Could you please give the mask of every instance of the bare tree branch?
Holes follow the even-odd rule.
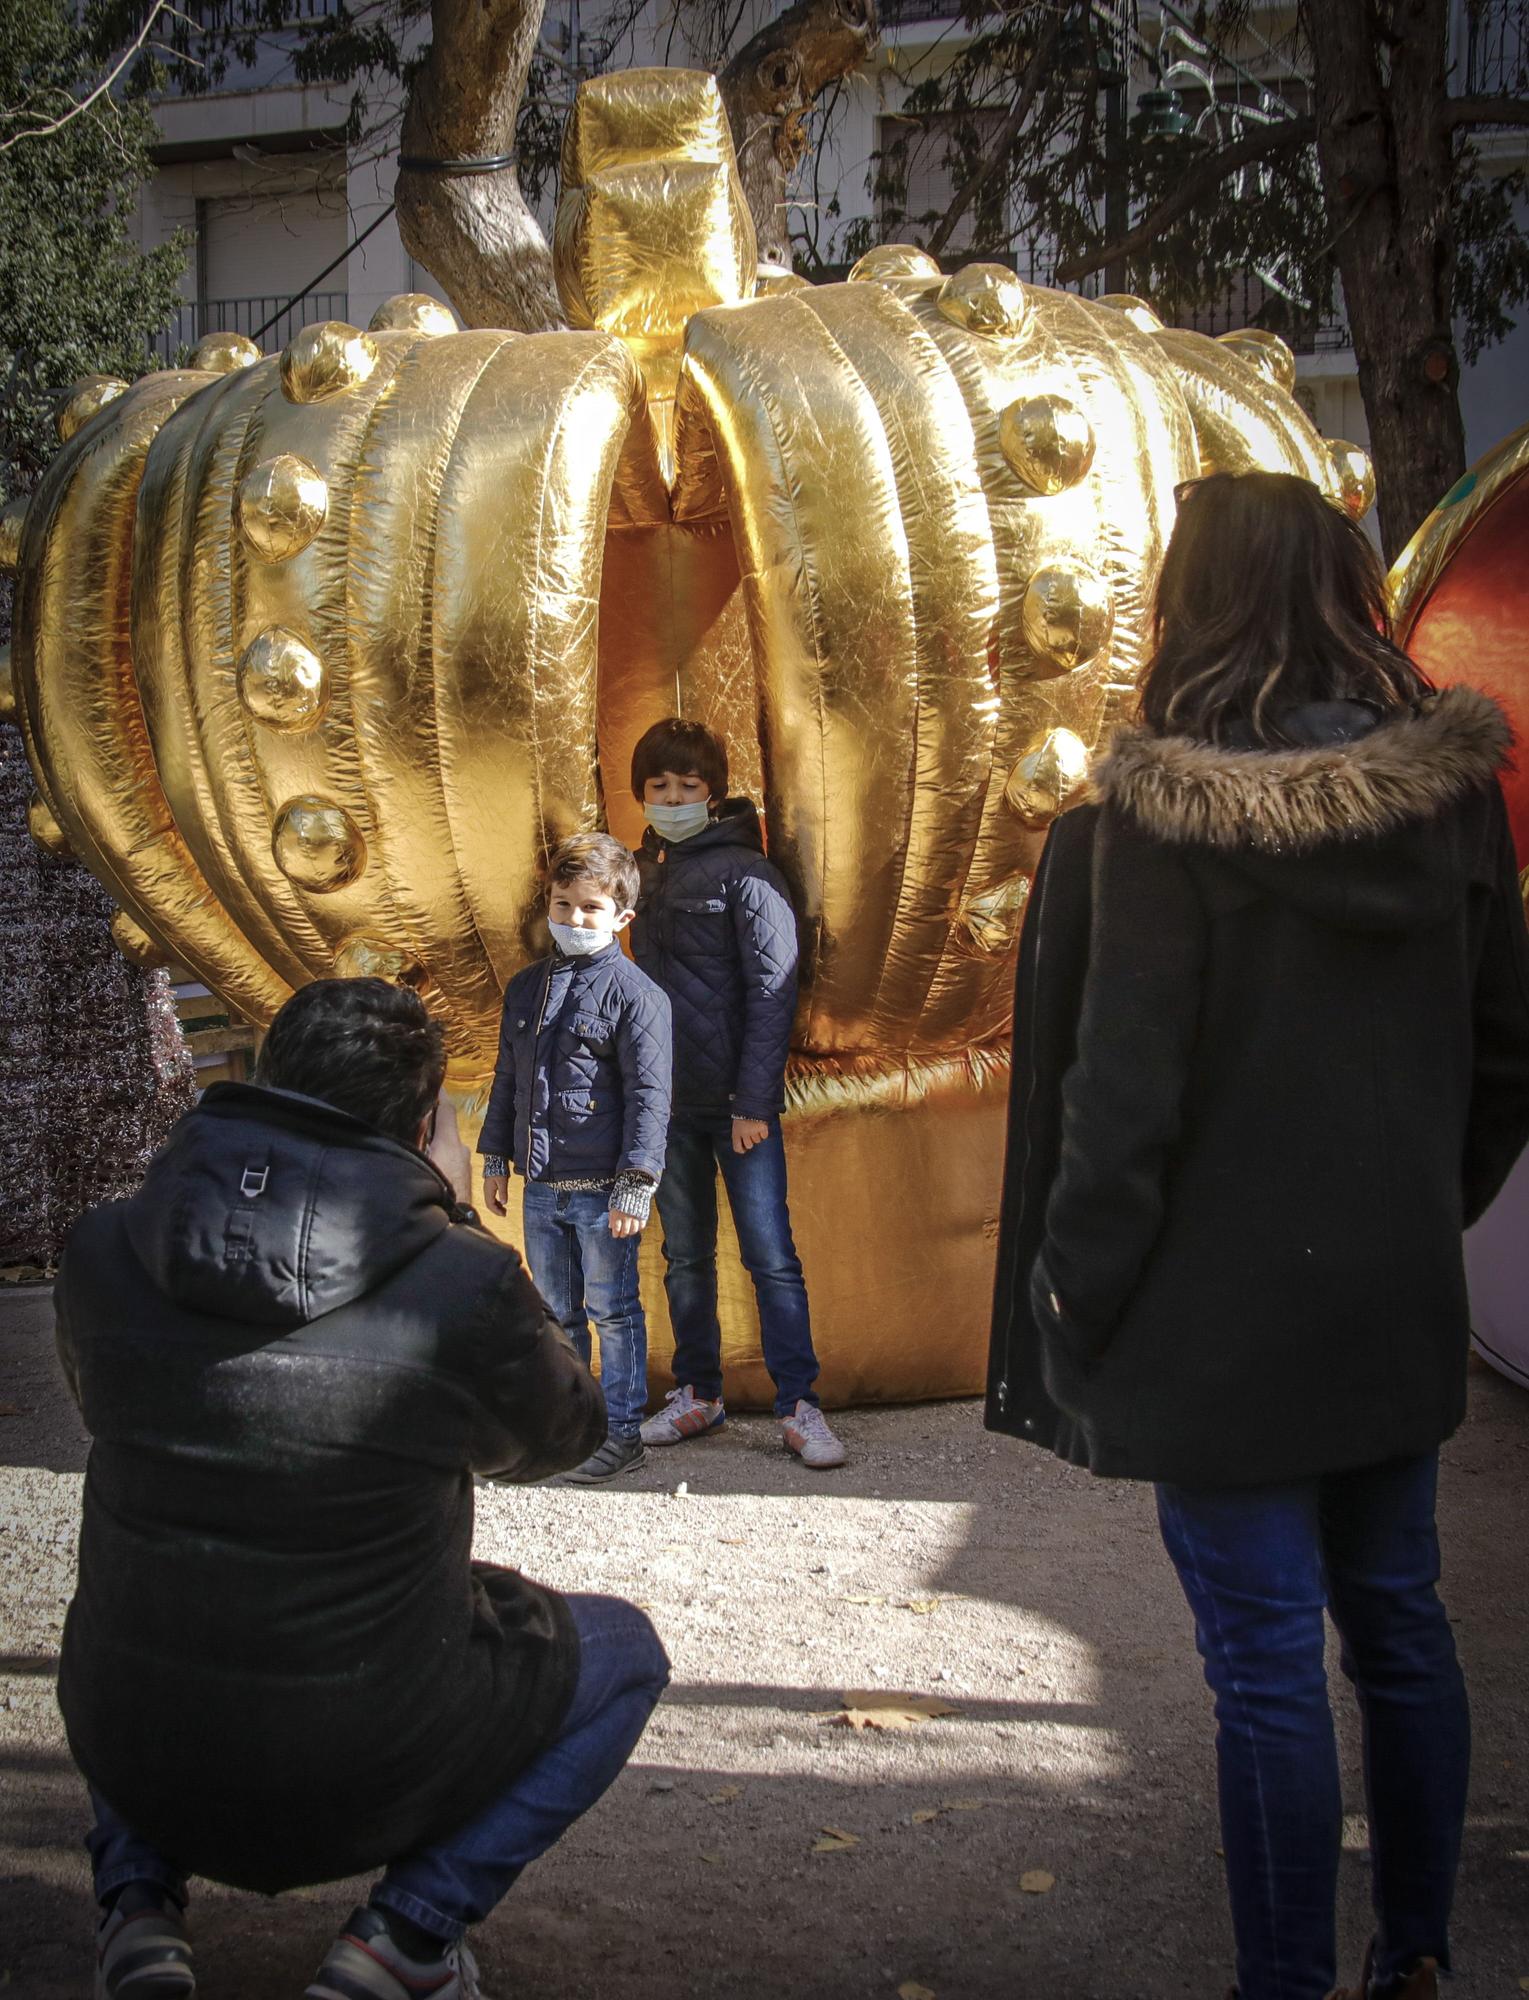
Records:
[[[23,129],[0,141],[0,155],[26,139],[44,138],[56,134],[76,118],[88,111],[112,86],[143,47],[155,22],[167,9],[167,0],[155,0],[139,33],[110,72],[82,99],[72,102],[67,110],[56,117],[40,125]]]
[[[1060,31],[1061,15],[1053,12],[1048,19],[1029,62],[1019,96],[979,166],[957,192],[926,246],[930,254],[938,257],[969,208],[996,171],[1022,131],[1050,68],[1052,54]]]
[[[808,149],[806,119],[820,91],[857,68],[877,43],[879,31],[875,0],[798,0],[745,45],[717,77],[737,149],[739,169],[764,261],[790,265],[789,233],[785,200],[788,178]]]
[[[1529,125],[1529,98],[1504,96],[1477,95],[1456,97],[1448,100],[1444,116],[1447,128],[1504,125]]]
[[[1123,260],[1148,247],[1194,205],[1242,167],[1309,145],[1316,137],[1316,119],[1309,116],[1269,124],[1205,158],[1187,172],[1173,192],[1148,213],[1141,223],[1124,237],[1073,258],[1058,266],[1055,276],[1057,284],[1070,284],[1116,261]]]
[[[400,234],[407,250],[443,285],[465,324],[538,332],[566,324],[556,296],[549,245],[524,199],[514,166],[464,172],[449,165],[513,154],[520,101],[541,31],[545,0],[432,0],[433,40],[429,55],[414,80],[405,106],[396,196]],[[445,163],[447,171],[404,167],[405,158]]]

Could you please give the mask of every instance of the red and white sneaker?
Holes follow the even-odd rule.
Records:
[[[697,1398],[692,1386],[685,1385],[668,1393],[664,1408],[644,1422],[641,1428],[641,1437],[644,1445],[661,1446],[673,1445],[718,1429],[725,1423],[725,1410],[722,1398],[708,1399]]]
[[[844,1465],[847,1455],[844,1444],[831,1429],[818,1406],[802,1398],[792,1414],[780,1419],[783,1442],[786,1448],[798,1456],[811,1469],[831,1469]]]

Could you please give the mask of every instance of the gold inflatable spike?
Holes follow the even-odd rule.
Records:
[[[939,310],[954,324],[971,333],[995,337],[1016,338],[1025,326],[1028,310],[1025,287],[1013,271],[995,263],[977,263],[963,268],[944,282],[938,292]]]
[[[305,795],[286,802],[276,815],[271,849],[279,867],[293,885],[316,895],[329,895],[359,880],[367,865],[366,841],[351,815],[339,803],[314,795]]]
[[[942,284],[944,276],[937,261],[925,251],[912,245],[880,244],[867,251],[854,265],[847,276],[850,283],[869,282],[920,292]]]
[[[9,643],[0,647],[0,722],[14,722],[17,714],[17,704],[12,657]]]
[[[255,365],[264,358],[261,350],[253,339],[235,332],[221,331],[204,336],[193,348],[188,366],[196,370],[221,374],[232,374]]]
[[[378,350],[370,335],[342,321],[314,323],[298,331],[282,354],[280,368],[283,393],[291,403],[316,404],[350,393],[368,380],[377,366]]]
[[[1253,368],[1218,340],[1192,331],[1169,329],[1154,336],[1155,343],[1172,361],[1180,390],[1193,415],[1202,472],[1287,471],[1306,477],[1334,500],[1340,499],[1338,474],[1326,443],[1299,404],[1264,371]]]
[[[1336,472],[1342,504],[1354,519],[1361,520],[1368,514],[1374,503],[1376,495],[1376,483],[1373,465],[1369,456],[1362,448],[1346,440],[1329,439],[1328,448]]]
[[[308,547],[323,525],[329,505],[326,481],[313,465],[293,453],[282,453],[253,467],[239,486],[235,506],[236,519],[246,541],[262,560],[274,563],[286,561]]]
[[[1095,443],[1092,427],[1083,411],[1072,400],[1054,393],[1011,402],[1003,411],[999,423],[999,443],[1007,461],[1031,489],[1040,494],[1056,496],[1086,476],[1093,462]]]
[[[1280,336],[1262,328],[1246,327],[1233,330],[1217,337],[1218,344],[1233,352],[1265,378],[1287,394],[1293,393],[1298,375],[1295,353]]]
[[[29,496],[18,496],[6,503],[0,511],[0,576],[12,574],[19,567],[22,530],[30,504]]]
[[[412,332],[430,336],[449,335],[459,330],[459,323],[452,309],[431,295],[422,293],[403,293],[388,299],[377,309],[369,323],[369,331],[373,333],[392,331]]]
[[[799,273],[782,267],[761,262],[756,270],[755,297],[770,297],[811,289],[810,281]]]
[[[71,852],[68,838],[54,813],[40,794],[34,793],[29,803],[27,813],[27,825],[32,838],[39,848],[56,857],[67,857]]]
[[[345,941],[335,955],[333,967],[334,976],[341,978],[379,978],[393,984],[420,988],[427,984],[422,967],[405,949],[381,939],[356,934]]]
[[[1161,332],[1164,324],[1150,303],[1134,294],[1103,294],[1093,303],[1121,314],[1140,331],[1150,333]]]
[[[1038,829],[1046,826],[1078,798],[1087,783],[1089,751],[1080,737],[1066,728],[1053,728],[1034,738],[1008,778],[1004,794],[1007,803],[1027,827]]]
[[[60,403],[56,415],[56,429],[61,442],[68,443],[81,428],[109,404],[126,392],[128,384],[119,378],[103,375],[93,375],[84,378],[75,384]]]
[[[324,666],[316,653],[295,634],[281,627],[271,627],[254,638],[241,656],[236,674],[240,700],[250,716],[278,731],[296,733],[316,727],[328,706],[329,692]]]
[[[1110,639],[1113,623],[1113,604],[1107,585],[1091,567],[1071,562],[1061,562],[1045,566],[1032,576],[1025,592],[1023,611],[1024,632],[1029,646],[1060,672],[1072,672],[1091,663]]]
[[[1030,892],[1031,877],[1020,873],[990,888],[965,897],[958,908],[957,922],[967,949],[985,958],[1007,957],[1017,942]]]
[[[151,934],[124,911],[118,910],[112,918],[109,927],[110,933],[120,953],[129,963],[146,968],[155,968],[170,964],[170,955]]]

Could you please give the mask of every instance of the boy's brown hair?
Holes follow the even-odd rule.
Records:
[[[711,796],[719,805],[728,795],[728,754],[723,738],[702,724],[671,716],[651,726],[639,740],[633,752],[631,779],[634,797],[641,804],[648,779],[668,770],[682,776],[696,774],[707,782]]]
[[[602,833],[580,833],[566,838],[549,853],[544,881],[549,894],[552,887],[585,878],[593,882],[601,893],[611,896],[620,912],[635,908],[640,882],[638,869],[631,853],[611,835]]]

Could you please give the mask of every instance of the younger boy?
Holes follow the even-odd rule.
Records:
[[[638,1287],[638,1243],[663,1169],[670,1104],[670,1005],[664,993],[624,956],[616,938],[632,919],[639,877],[631,855],[608,834],[583,834],[561,842],[548,859],[548,919],[555,951],[512,978],[505,992],[498,1059],[480,1139],[485,1201],[494,1214],[507,1213],[509,1166],[524,1177],[523,1235],[532,1278],[586,1365],[591,1358],[590,1317],[597,1331],[609,1435],[566,1480],[588,1485],[637,1468],[645,1459],[640,1426],[646,1401],[646,1328]]]
[[[797,923],[783,879],[764,855],[757,811],[748,799],[727,797],[727,751],[721,739],[703,726],[673,718],[649,728],[634,750],[631,785],[650,825],[638,855],[642,880],[632,939],[635,960],[669,996],[674,1016],[674,1106],[659,1204],[677,1386],[641,1431],[646,1444],[669,1445],[713,1431],[724,1422],[716,1264],[716,1178],[720,1169],[745,1265],[755,1285],[765,1363],[774,1382],[783,1443],[813,1469],[839,1466],[846,1454],[818,1406],[812,1387],[818,1373],[807,1296],[790,1226],[780,1115],[797,988]]]

